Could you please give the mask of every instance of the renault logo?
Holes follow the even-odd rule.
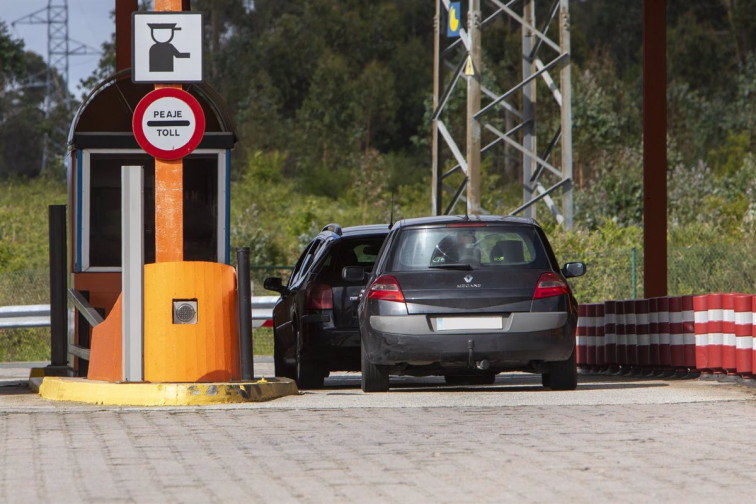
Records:
[[[467,283],[469,283],[473,280],[473,276],[469,274],[464,277],[464,281]]]

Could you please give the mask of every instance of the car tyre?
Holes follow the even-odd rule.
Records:
[[[285,354],[285,349],[274,332],[274,368],[275,376],[280,377],[284,377],[292,379],[296,379],[296,370],[293,366],[286,364],[284,356]]]
[[[301,332],[297,329],[296,375],[295,379],[299,389],[318,389],[324,387],[324,375],[320,366],[316,362],[304,360],[302,356],[302,349],[303,345],[302,341]]]
[[[361,370],[362,374],[361,381],[361,388],[363,392],[385,392],[389,390],[389,378],[388,367],[372,364],[367,357],[364,343],[361,347]]]
[[[575,390],[577,386],[577,378],[576,355],[574,348],[568,360],[563,361],[553,362],[549,363],[549,373],[542,375],[542,384],[554,390]]]

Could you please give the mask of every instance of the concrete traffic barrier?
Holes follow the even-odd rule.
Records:
[[[695,367],[702,372],[707,373],[711,373],[708,348],[709,344],[709,331],[708,318],[709,314],[708,309],[709,299],[709,295],[699,295],[693,297],[694,321],[695,345]]]
[[[734,328],[736,353],[735,357],[736,361],[736,372],[743,377],[752,377],[752,335],[753,313],[753,295],[741,294],[734,295],[734,306],[735,324]]]
[[[596,332],[595,336],[596,342],[596,364],[598,371],[602,371],[606,369],[605,350],[605,307],[603,303],[598,303],[596,306],[596,318],[595,322]]]
[[[696,356],[695,315],[692,295],[682,296],[683,317],[684,351],[684,366],[690,370],[696,368]]]
[[[587,322],[588,324],[587,315],[587,305],[581,303],[578,307],[578,323],[576,331],[576,358],[577,366],[582,368],[587,365],[586,352],[587,354]]]
[[[658,361],[657,368],[664,370],[669,370],[671,366],[671,348],[670,321],[669,298],[665,297],[658,298],[659,322],[659,345],[655,352],[658,352]]]
[[[752,374],[756,369],[756,294],[752,298],[752,327],[751,331],[752,337]]]
[[[670,344],[670,365],[677,374],[687,373],[687,367],[685,364],[685,357],[684,353],[685,345],[683,321],[683,297],[670,297],[669,301],[670,323],[669,321]]]
[[[616,322],[615,326],[617,343],[616,346],[616,357],[618,368],[618,372],[622,372],[627,370],[628,363],[627,360],[627,342],[626,335],[625,312],[625,301],[617,301],[615,317]]]
[[[756,369],[756,294],[715,293],[697,296],[693,295],[617,301],[581,305],[582,321],[579,328],[579,364],[594,371],[609,371],[621,374],[645,372],[652,374],[662,372],[666,375],[691,376],[696,373],[724,373],[752,378]]]
[[[617,344],[616,325],[616,301],[606,301],[604,304],[604,336],[605,340],[604,351],[604,362],[610,372],[616,372],[618,368],[616,353]]]
[[[650,305],[648,299],[639,299],[634,302],[634,308],[636,321],[637,345],[637,365],[645,371],[648,371],[650,367],[650,326],[649,313]]]
[[[648,350],[649,366],[655,368],[659,366],[659,352],[658,350],[660,341],[659,326],[659,320],[660,316],[659,311],[659,298],[651,298],[649,301],[649,348]]]
[[[625,328],[626,350],[626,361],[631,371],[639,371],[638,362],[637,345],[638,341],[637,326],[637,318],[635,310],[635,300],[627,300],[625,303]]]
[[[596,304],[593,303],[586,306],[587,317],[586,332],[586,365],[591,371],[595,370],[596,364]]]
[[[734,303],[736,295],[732,293],[722,294],[722,368],[725,373],[732,376],[737,375],[736,350],[735,319],[735,314]]]
[[[708,369],[715,373],[722,373],[722,367],[723,326],[723,301],[721,293],[708,294],[707,324],[708,334],[708,344],[706,348],[708,355]]]

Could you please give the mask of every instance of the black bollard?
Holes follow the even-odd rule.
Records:
[[[65,375],[67,371],[67,335],[68,327],[66,241],[66,205],[50,205],[48,208],[49,228],[50,298],[51,346],[51,364],[45,372],[50,375]]]
[[[237,283],[239,326],[239,346],[241,357],[241,377],[242,381],[248,381],[253,379],[254,375],[252,323],[251,302],[250,263],[249,254],[251,250],[247,247],[237,249]]]

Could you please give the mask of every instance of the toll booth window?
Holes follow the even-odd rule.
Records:
[[[191,261],[204,261],[217,262],[218,224],[218,184],[217,155],[202,155],[190,156],[184,159],[183,183],[184,187],[184,260]]]
[[[144,166],[144,245],[145,263],[155,263],[155,176],[154,159],[146,154],[114,154],[92,153],[89,158],[90,174],[89,195],[89,239],[88,268],[121,268],[121,166]],[[184,187],[184,200],[183,204],[184,260],[218,262],[219,231],[218,224],[219,215],[218,154],[194,154],[184,159],[183,181]]]
[[[144,238],[145,262],[150,263],[155,261],[154,218],[154,160],[150,156],[122,154],[115,155],[103,154],[91,154],[90,161],[89,267],[121,267],[121,165],[144,165],[144,215],[145,233]]]

